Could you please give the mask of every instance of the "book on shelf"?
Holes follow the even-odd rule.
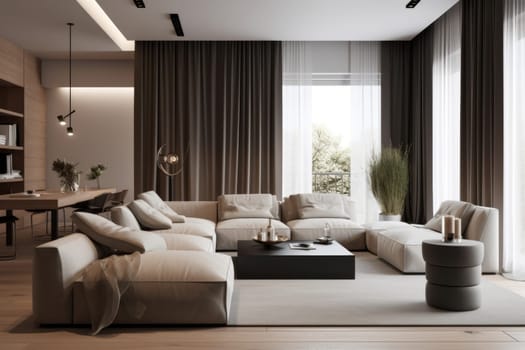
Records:
[[[17,124],[0,124],[0,134],[1,136],[5,136],[5,142],[3,145],[13,146],[17,146]],[[4,138],[0,136],[0,145],[2,140],[4,140]]]
[[[12,154],[10,153],[0,153],[0,174],[7,175],[12,174],[13,169],[12,166]]]

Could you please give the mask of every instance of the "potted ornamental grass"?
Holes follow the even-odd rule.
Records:
[[[97,164],[97,165],[90,167],[90,171],[87,175],[87,179],[90,180],[96,180],[97,184],[97,188],[99,189],[101,188],[100,183],[100,177],[102,174],[107,168],[105,165],[101,164]]]
[[[383,221],[400,221],[404,208],[405,200],[408,190],[409,175],[408,174],[408,154],[400,149],[392,148],[384,148],[380,154],[373,155],[369,164],[369,178],[372,192],[382,210],[378,218]]]

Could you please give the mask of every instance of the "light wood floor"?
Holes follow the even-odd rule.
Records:
[[[150,327],[136,328],[112,328],[104,330],[101,335],[92,338],[86,328],[40,328],[34,325],[31,316],[31,263],[33,242],[30,238],[30,230],[18,230],[18,258],[13,261],[0,261],[0,350],[15,349],[112,349],[147,349],[151,350],[164,349],[344,349],[384,349],[423,350],[445,349],[449,350],[464,349],[480,350],[491,349],[504,350],[525,349],[525,327],[334,327],[227,327],[205,328],[176,327],[154,328]],[[525,296],[525,283],[509,281],[499,276],[484,276],[495,282]]]

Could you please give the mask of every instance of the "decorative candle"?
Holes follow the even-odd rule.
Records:
[[[443,241],[453,241],[455,229],[454,222],[455,217],[451,215],[445,215],[443,216],[442,217],[442,227]]]
[[[454,230],[455,228],[454,237],[454,241],[460,242],[462,237],[461,226],[461,218],[455,218],[454,221]]]

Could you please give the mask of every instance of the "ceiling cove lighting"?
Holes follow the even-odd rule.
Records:
[[[407,8],[411,9],[416,7],[416,5],[421,1],[419,0],[412,0],[407,3],[406,8]]]
[[[170,14],[170,18],[172,22],[175,32],[177,36],[182,37],[184,36],[184,34],[178,14]]]
[[[76,110],[72,110],[72,95],[71,91],[72,87],[72,69],[71,71],[72,63],[72,27],[75,23],[67,23],[69,30],[69,59],[68,63],[69,83],[69,112],[65,115],[58,115],[57,117],[59,124],[63,126],[67,125],[66,119],[69,118],[69,124],[67,128],[67,136],[74,136],[74,132],[72,126],[72,116],[75,111]]]
[[[145,8],[145,4],[144,1],[140,0],[133,0],[137,8]]]
[[[90,16],[101,28],[113,41],[122,51],[134,51],[135,44],[134,41],[127,40],[117,27],[109,17],[95,0],[76,0],[77,2]]]

